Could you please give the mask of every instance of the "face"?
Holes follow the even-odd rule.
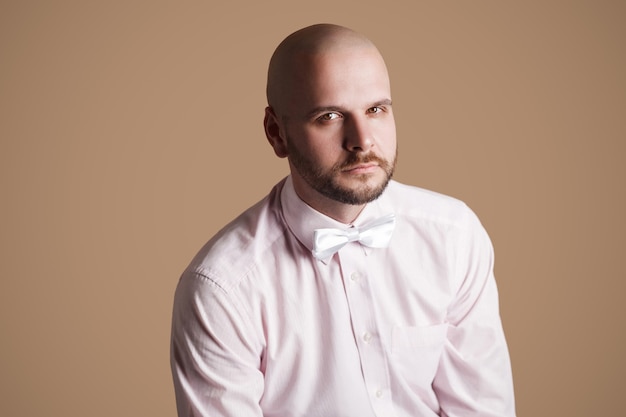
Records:
[[[391,161],[384,159],[372,152],[368,153],[351,153],[343,160],[325,168],[321,167],[317,161],[309,155],[304,154],[294,143],[292,138],[288,137],[288,150],[290,163],[293,168],[310,189],[332,200],[342,203],[354,205],[361,205],[373,201],[382,194],[393,174],[395,165],[395,158]],[[381,171],[384,175],[375,181],[375,171]]]
[[[391,102],[389,82],[385,65],[377,50],[370,48],[361,48],[356,50],[328,53],[317,56],[303,65],[290,91],[288,104],[281,118],[283,138],[296,190],[302,199],[314,207],[325,199],[352,205],[362,205],[379,197],[390,180],[394,170],[396,158],[396,134]]]

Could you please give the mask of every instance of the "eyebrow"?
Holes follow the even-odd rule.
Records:
[[[331,112],[342,112],[340,113],[346,112],[344,108],[337,106],[321,106],[313,109],[306,114],[308,118],[312,117],[317,114]],[[383,99],[370,104],[367,108],[382,106],[392,106],[392,99]]]

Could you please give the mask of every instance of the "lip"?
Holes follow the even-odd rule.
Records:
[[[344,172],[352,174],[359,174],[372,172],[378,168],[378,165],[374,163],[367,163],[365,164],[360,164],[349,168],[344,171]]]

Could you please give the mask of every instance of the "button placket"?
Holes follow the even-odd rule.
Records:
[[[389,379],[387,359],[380,339],[376,311],[376,307],[369,283],[369,271],[367,263],[368,259],[360,244],[354,243],[347,245],[338,252],[345,293],[347,298],[352,327],[359,356],[365,384],[370,394],[370,402],[376,414],[380,415],[388,412],[393,409],[390,395],[384,395],[389,389]]]

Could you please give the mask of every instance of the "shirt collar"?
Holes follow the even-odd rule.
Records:
[[[353,226],[358,226],[368,221],[380,217],[393,211],[391,203],[387,201],[384,193],[376,200],[366,205],[354,222],[350,224],[345,224],[335,220],[316,210],[300,199],[294,188],[291,176],[288,176],[285,181],[281,193],[281,199],[282,211],[287,225],[291,231],[301,243],[312,252],[313,246],[314,230],[320,228],[330,228],[347,229]],[[372,248],[366,248],[367,253]]]

